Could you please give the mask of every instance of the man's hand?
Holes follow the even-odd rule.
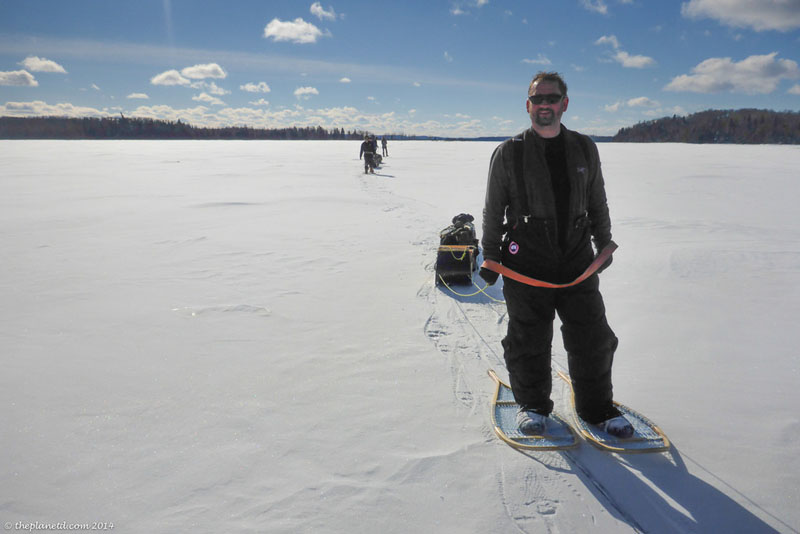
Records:
[[[481,267],[479,271],[479,276],[490,286],[495,284],[499,276],[499,274],[491,270],[484,267]]]
[[[613,260],[613,255],[611,255],[598,269],[596,272],[599,274],[601,273],[611,265]],[[595,244],[597,251],[598,256],[611,242],[610,239],[609,241],[603,243],[599,243],[595,240]]]

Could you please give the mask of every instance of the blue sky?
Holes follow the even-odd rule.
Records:
[[[318,126],[395,133],[468,137],[514,134],[530,126],[524,107],[529,81],[539,69],[562,72],[569,86],[570,105],[563,121],[569,128],[606,136],[641,121],[711,109],[753,108],[796,111],[800,109],[800,0],[455,0],[407,1],[303,0],[0,0],[0,115],[137,116],[183,121],[203,126],[248,125],[255,127]]]

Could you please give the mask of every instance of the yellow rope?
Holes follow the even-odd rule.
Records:
[[[440,245],[439,252],[445,250],[449,251],[454,260],[461,261],[465,258],[471,247],[464,245]],[[457,257],[455,253],[457,250],[461,250],[461,255]]]
[[[456,256],[453,249],[450,249],[451,256],[457,261],[462,261],[465,257],[467,253],[466,249],[463,250],[461,256],[459,257]]]
[[[505,301],[497,299],[488,294],[485,290],[489,285],[487,284],[483,289],[473,282],[473,287],[478,288],[476,292],[469,294],[463,294],[456,291],[447,284],[441,275],[437,275],[442,284],[451,292],[456,295],[462,297],[471,297],[481,293],[485,294],[489,299],[495,302],[500,303],[505,303]]]
[[[497,303],[505,304],[505,300],[499,300],[493,297],[484,290],[489,287],[488,283],[484,288],[479,288],[476,284],[472,284],[476,287],[478,287],[479,291],[483,293],[491,300]]]

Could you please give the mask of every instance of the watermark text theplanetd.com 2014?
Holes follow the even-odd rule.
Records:
[[[87,522],[81,523],[64,521],[54,522],[26,521],[6,521],[3,526],[6,531],[20,531],[24,532],[43,531],[94,531],[113,530],[115,526],[113,522],[99,521]]]

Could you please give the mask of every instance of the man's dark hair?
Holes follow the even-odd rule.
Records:
[[[567,85],[559,73],[553,72],[540,71],[533,78],[529,86],[528,95],[530,96],[535,84],[542,81],[558,84],[560,91],[563,96],[567,96]]]

